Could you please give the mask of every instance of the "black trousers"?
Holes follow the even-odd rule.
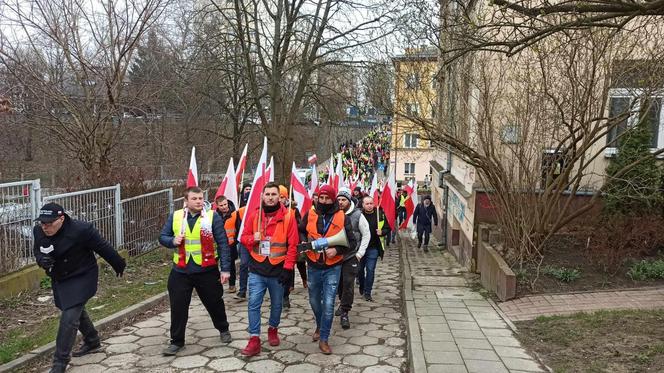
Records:
[[[56,345],[53,362],[53,366],[61,366],[66,367],[71,358],[71,352],[76,341],[77,331],[82,333],[85,343],[90,344],[95,344],[99,342],[99,335],[88,315],[85,309],[85,304],[81,304],[69,308],[62,311],[60,318],[59,326],[56,341]]]
[[[198,295],[209,314],[212,320],[214,327],[221,332],[228,331],[229,325],[227,319],[223,297],[223,287],[220,281],[220,274],[218,268],[213,268],[215,269],[199,273],[187,274],[171,270],[168,282],[168,289],[171,312],[171,324],[170,331],[172,344],[182,346],[185,344],[185,332],[188,319],[188,313],[193,289],[195,289]]]
[[[302,280],[303,284],[306,284],[307,280],[306,265],[306,261],[297,261],[296,264],[299,273]],[[288,298],[290,294],[290,288],[294,287],[295,283],[295,271],[293,271],[290,280],[288,284],[284,285],[284,298]]]
[[[235,286],[236,284],[237,273],[236,262],[239,256],[238,254],[238,250],[237,245],[233,245],[232,247],[231,245],[231,265],[229,282],[229,286]]]
[[[422,242],[422,237],[424,234],[424,246],[428,246],[430,237],[430,233],[429,231],[424,229],[420,230],[418,228],[417,232],[418,242],[418,246],[421,246]]]
[[[343,262],[342,266],[338,289],[338,293],[340,301],[340,307],[342,311],[349,312],[352,308],[354,297],[354,286],[358,271],[358,261],[355,256]]]

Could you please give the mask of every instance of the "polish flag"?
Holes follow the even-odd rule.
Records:
[[[374,203],[375,206],[379,206],[380,200],[380,192],[378,188],[377,177],[376,173],[374,173],[371,184],[371,189],[370,187],[369,195],[372,196]]]
[[[266,180],[265,184],[268,182],[274,182],[274,173],[275,175],[274,168],[274,160],[273,156],[271,156],[269,165],[266,170]]]
[[[244,172],[246,167],[247,157],[248,144],[246,144],[240,158],[236,172],[235,179],[236,177],[236,184],[239,188],[242,184],[242,180]],[[236,205],[236,208],[238,208],[238,205]]]
[[[412,226],[412,223],[410,223],[414,210],[415,206],[413,199],[413,195],[415,195],[412,180],[404,187],[404,191],[405,189],[409,195],[407,199],[405,200],[404,204],[406,211],[406,217],[399,228],[401,229],[405,229],[409,226]]]
[[[316,154],[314,154],[308,158],[308,164],[315,164],[317,160],[317,158]]]
[[[192,147],[192,149],[189,168],[188,173],[186,185],[187,188],[192,187],[198,186],[198,177],[196,160],[195,155],[195,147]]]
[[[335,170],[334,165],[334,155],[331,154],[330,160],[330,164],[328,167],[328,176],[327,185],[336,186],[335,176],[334,174]]]
[[[229,161],[228,167],[225,176],[220,185],[215,195],[215,201],[220,196],[224,196],[228,201],[232,202],[236,209],[238,208],[238,190],[236,182],[236,174],[232,156]]]
[[[267,138],[264,137],[263,147],[253,180],[252,186],[245,209],[245,214],[239,232],[243,232],[245,228],[245,222],[258,211],[261,201],[262,190],[266,182],[265,180],[267,156]],[[247,227],[247,229],[253,229],[253,227]],[[241,237],[239,233],[237,237]]]
[[[297,170],[293,161],[290,184],[292,191],[292,195],[293,199],[297,202],[297,207],[299,211],[302,217],[311,208],[312,204],[312,200],[307,191],[303,181],[299,177],[297,174]]]
[[[396,183],[394,175],[394,172],[390,172],[390,176],[388,177],[388,181],[384,187],[382,192],[382,196],[380,202],[380,207],[382,207],[388,224],[394,231],[396,227],[396,203],[395,199],[396,187]]]
[[[309,192],[309,196],[312,197],[314,193],[318,194],[319,188],[319,183],[317,169],[315,162],[312,166],[312,170],[311,181]]]
[[[333,184],[333,185],[337,191],[340,190],[341,187],[346,186],[344,179],[343,169],[342,154],[338,152],[337,157],[337,165],[335,173],[335,182],[337,183]]]

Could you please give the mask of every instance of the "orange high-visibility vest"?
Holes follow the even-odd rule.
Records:
[[[228,245],[233,245],[237,240],[237,228],[241,223],[244,217],[245,207],[241,207],[240,209],[232,212],[230,217],[225,221],[224,226],[228,240]]]
[[[288,231],[291,223],[292,215],[288,213],[286,213],[281,221],[277,221],[275,229],[270,239],[270,249],[269,260],[271,265],[277,265],[285,261],[288,247]],[[268,256],[260,254],[260,246],[254,246],[252,250],[249,251],[252,258],[258,262],[264,262]],[[253,232],[258,232],[258,217],[256,216],[253,222]],[[263,223],[266,223],[263,217]]]
[[[333,216],[332,221],[325,235],[319,234],[317,228],[318,214],[314,211],[310,211],[308,215],[308,219],[306,227],[309,239],[312,241],[324,237],[331,237],[337,234],[344,229],[345,215],[343,211],[339,210]],[[316,253],[312,251],[306,251],[307,257],[313,262],[323,263],[323,257],[325,257],[324,263],[329,266],[331,266],[339,262],[343,259],[343,255],[338,254],[332,257],[324,256],[324,253]]]

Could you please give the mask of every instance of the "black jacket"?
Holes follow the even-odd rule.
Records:
[[[431,232],[431,228],[432,220],[435,225],[438,225],[438,218],[436,210],[433,204],[430,204],[427,208],[422,201],[420,202],[415,209],[413,215],[413,223],[416,224],[418,230],[425,230]]]
[[[390,228],[389,224],[387,224],[383,209],[379,208],[374,210],[370,215],[364,211],[362,212],[364,216],[369,224],[370,229],[371,233],[371,237],[368,248],[377,248],[379,251],[379,255],[382,259],[384,254],[384,249],[381,243],[380,238],[386,236],[390,232]],[[383,227],[381,229],[381,233],[377,234],[376,230],[378,229],[378,220],[384,221]]]
[[[122,272],[126,265],[125,261],[108,241],[101,237],[97,229],[90,223],[72,219],[66,216],[62,227],[53,237],[46,236],[40,226],[35,226],[33,230],[34,240],[34,254],[38,261],[43,255],[40,248],[53,246],[53,251],[49,254],[55,261],[54,266],[47,273],[51,278],[56,306],[63,310],[75,305],[84,303],[96,293],[98,277],[98,267],[95,252],[111,265],[116,272]]]
[[[351,248],[355,248],[357,244],[354,236],[350,219],[344,213],[344,227],[349,246],[350,247],[336,246],[337,252],[338,254],[343,255],[352,250]],[[300,241],[304,242],[309,241],[308,237],[307,226],[309,214],[308,211],[299,223]],[[318,218],[316,224],[318,233],[324,236],[325,232],[323,221],[323,217],[317,208]],[[317,262],[313,262],[307,257],[308,266],[309,264],[317,268],[325,268],[328,266]],[[330,217],[339,210],[338,202],[334,201],[334,207],[328,214]],[[340,265],[343,261],[341,261],[335,265]]]

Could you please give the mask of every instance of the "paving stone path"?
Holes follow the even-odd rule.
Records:
[[[374,296],[375,302],[367,302],[357,297],[350,317],[352,328],[344,331],[335,317],[332,336],[329,341],[334,353],[330,355],[321,355],[317,343],[310,340],[315,327],[306,292],[301,286],[298,274],[296,290],[291,296],[291,308],[283,311],[280,329],[281,345],[273,348],[267,344],[267,320],[269,301],[264,302],[262,330],[263,351],[258,357],[244,358],[239,352],[248,342],[247,323],[247,303],[238,301],[228,294],[224,296],[231,330],[234,340],[229,346],[221,343],[218,332],[198,299],[194,298],[190,310],[186,348],[176,357],[163,357],[161,352],[168,342],[169,312],[164,313],[115,332],[102,342],[103,348],[100,352],[72,360],[73,367],[67,371],[73,373],[120,372],[172,372],[187,371],[206,372],[217,371],[275,373],[305,373],[328,372],[361,373],[396,373],[405,371],[407,364],[405,325],[401,311],[399,260],[399,251],[393,247],[378,264]]]
[[[416,248],[413,241],[402,234],[402,249],[405,254],[406,278],[406,286],[411,285],[404,291],[408,320],[413,370],[418,373],[459,372],[479,373],[524,372],[544,372],[537,362],[523,349],[510,328],[501,315],[491,304],[469,285],[473,280],[449,253],[436,248],[427,253]]]
[[[648,288],[647,289],[588,292],[568,294],[537,295],[529,296],[505,302],[499,303],[499,307],[512,321],[531,320],[540,316],[567,315],[582,312],[589,312],[603,310],[642,309],[664,309],[664,287]]]

